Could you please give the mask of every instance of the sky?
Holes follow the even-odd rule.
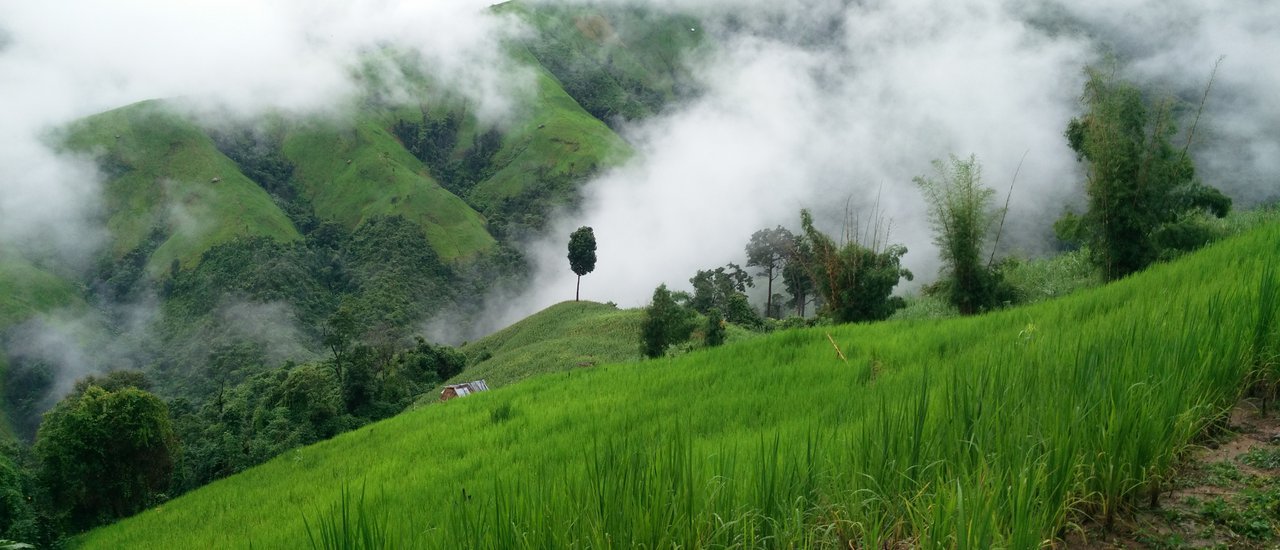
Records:
[[[906,266],[917,274],[916,285],[936,278],[938,265],[920,193],[911,178],[929,173],[932,160],[974,155],[1002,200],[1017,174],[1003,252],[1034,255],[1049,249],[1052,221],[1081,196],[1081,169],[1061,134],[1078,112],[1084,66],[1117,55],[1121,73],[1160,93],[1198,100],[1218,58],[1224,56],[1193,148],[1205,179],[1245,205],[1275,199],[1280,185],[1280,67],[1270,59],[1280,48],[1280,4],[1269,1],[1052,0],[1036,3],[977,0],[705,0],[631,2],[696,15],[716,46],[706,55],[689,61],[703,93],[619,130],[638,152],[632,160],[585,183],[582,209],[563,213],[550,231],[527,244],[536,269],[532,284],[493,295],[482,331],[495,328],[571,296],[575,281],[565,258],[568,233],[581,225],[593,226],[600,246],[597,270],[582,280],[584,298],[641,306],[660,282],[680,289],[697,270],[745,260],[743,248],[754,230],[781,225],[797,229],[800,208],[814,210],[821,228],[838,234],[847,214],[885,217],[891,241],[907,245]],[[466,94],[482,117],[500,122],[529,97],[529,76],[505,56],[501,41],[529,30],[487,9],[488,1],[213,0],[0,2],[0,243],[20,243],[76,265],[102,246],[100,178],[90,161],[57,152],[49,133],[79,117],[150,98],[177,98],[192,106],[248,118],[272,111],[338,114],[357,89],[350,70],[363,54],[389,45],[420,54],[424,69],[455,92]]]

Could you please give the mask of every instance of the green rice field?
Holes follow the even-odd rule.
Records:
[[[537,376],[505,388],[415,410],[287,455],[80,537],[85,548],[625,548],[1037,548],[1049,546],[1084,523],[1105,525],[1159,499],[1170,474],[1191,443],[1238,401],[1250,380],[1274,374],[1280,340],[1275,316],[1280,304],[1280,225],[1271,224],[1123,281],[1033,305],[964,319],[899,321],[787,331],[666,359],[624,362]]]

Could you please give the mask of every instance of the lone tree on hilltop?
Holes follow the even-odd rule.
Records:
[[[572,271],[578,276],[577,285],[575,292],[575,301],[580,300],[580,281],[582,276],[593,271],[596,263],[596,241],[592,227],[582,226],[571,234],[568,246],[568,257]]]

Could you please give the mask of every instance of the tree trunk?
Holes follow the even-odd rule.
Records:
[[[773,269],[771,266],[768,273],[767,296],[765,318],[773,318],[772,299],[773,295],[772,292],[772,283],[774,279]]]
[[[575,302],[580,301],[580,287],[581,275],[577,275],[577,287],[575,291]]]

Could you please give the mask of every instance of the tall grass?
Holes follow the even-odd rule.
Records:
[[[347,484],[342,484],[339,500],[327,510],[317,514],[314,527],[309,519],[303,518],[306,536],[311,548],[318,550],[345,550],[394,548],[388,531],[387,516],[366,503],[363,485],[357,498]]]
[[[387,534],[407,547],[444,548],[827,548],[915,546],[931,548],[1040,548],[1060,539],[1082,522],[1110,523],[1158,500],[1170,473],[1197,434],[1221,418],[1255,376],[1258,350],[1280,346],[1273,313],[1278,291],[1273,257],[1280,243],[1280,226],[1272,225],[1135,277],[1059,300],[978,317],[943,321],[909,321],[788,331],[682,357],[544,375],[510,387],[423,409],[343,436],[181,497],[151,512],[87,535],[85,546],[177,547],[234,546],[251,536],[256,543],[285,545],[306,536],[297,512],[343,499],[340,484],[353,471],[381,492],[372,506],[388,511]],[[833,356],[827,333],[844,349],[848,362]],[[496,421],[493,412],[505,405],[518,412]]]

